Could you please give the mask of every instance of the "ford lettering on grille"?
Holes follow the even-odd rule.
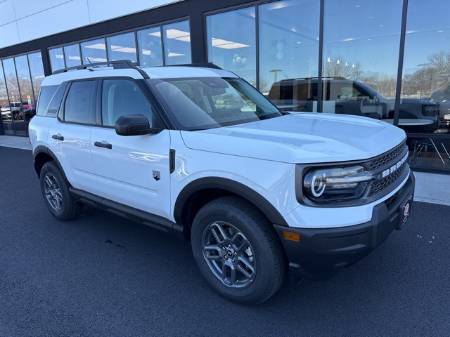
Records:
[[[392,174],[402,167],[403,164],[407,161],[408,157],[408,153],[404,155],[404,156],[401,160],[389,168],[385,169],[382,173],[380,178],[384,178]]]

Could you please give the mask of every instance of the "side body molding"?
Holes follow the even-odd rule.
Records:
[[[190,183],[182,189],[177,198],[174,208],[174,216],[175,220],[178,224],[182,224],[183,211],[191,196],[193,196],[197,192],[208,190],[221,190],[239,196],[248,201],[263,213],[272,224],[281,226],[290,227],[275,207],[261,195],[245,185],[229,179],[217,177],[209,177],[207,178],[201,178]]]

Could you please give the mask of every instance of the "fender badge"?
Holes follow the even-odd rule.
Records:
[[[153,176],[154,180],[159,181],[160,179],[160,172],[158,171],[153,171]]]

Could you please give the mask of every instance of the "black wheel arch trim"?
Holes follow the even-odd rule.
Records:
[[[184,187],[177,197],[174,208],[174,217],[176,222],[183,225],[182,220],[183,212],[184,208],[190,197],[194,195],[197,192],[210,189],[217,189],[234,194],[245,199],[256,207],[260,212],[264,214],[271,224],[280,226],[289,227],[289,226],[277,209],[264,197],[249,187],[243,184],[226,178],[214,177],[208,177],[195,180]]]
[[[38,145],[33,151],[33,160],[35,169],[38,176],[39,178],[39,173],[36,169],[35,163],[36,159],[39,154],[44,153],[52,158],[55,163],[66,181],[68,181],[68,180],[62,167],[57,157],[48,147],[42,145]]]

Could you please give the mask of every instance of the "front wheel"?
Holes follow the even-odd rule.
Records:
[[[192,227],[191,238],[194,257],[202,274],[213,288],[226,298],[237,302],[248,303],[260,303],[266,301],[281,287],[285,274],[285,263],[281,247],[275,232],[265,217],[256,209],[244,200],[233,197],[224,197],[213,201],[204,206],[195,217]]]

